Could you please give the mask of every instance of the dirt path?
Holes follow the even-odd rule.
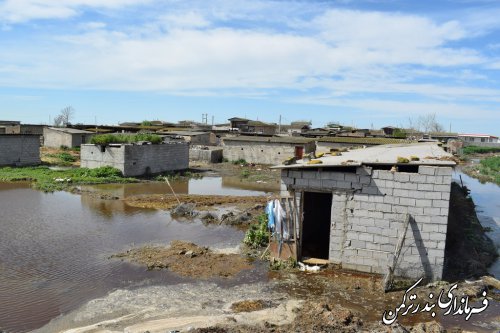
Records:
[[[180,202],[185,203],[195,203],[198,210],[205,210],[215,206],[228,205],[237,206],[240,208],[247,208],[259,204],[265,204],[268,200],[266,196],[234,196],[212,195],[192,195],[182,194],[177,196]],[[175,196],[171,195],[142,195],[140,196],[135,196],[124,199],[127,204],[134,207],[145,208],[153,208],[167,210],[171,209],[178,205],[178,202]]]

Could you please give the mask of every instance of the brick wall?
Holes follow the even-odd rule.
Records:
[[[93,145],[82,145],[81,150],[81,167],[94,168],[105,166],[111,166],[121,170],[124,176],[138,176],[146,174],[154,174],[163,172],[187,169],[189,166],[189,151],[188,144],[183,142],[175,142],[156,145],[130,145],[130,144],[111,146],[106,146],[103,152],[99,146]]]
[[[0,135],[0,165],[4,166],[7,165],[21,166],[30,165],[35,165],[40,164],[40,138],[36,135],[21,135],[12,134],[8,135]]]
[[[432,280],[442,278],[448,218],[452,167],[419,166],[418,173],[394,172],[383,170],[373,170],[367,167],[359,167],[353,172],[310,170],[282,170],[282,179],[289,189],[309,191],[332,192],[330,247],[329,261],[341,264],[345,268],[374,273],[386,273],[399,238],[403,230],[405,214],[409,213],[412,217],[396,271],[396,275],[412,278],[419,278],[423,275]]]

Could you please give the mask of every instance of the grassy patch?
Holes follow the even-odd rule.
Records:
[[[478,164],[464,168],[464,172],[470,176],[474,177],[478,179],[482,182],[493,182],[500,186],[500,156],[496,156],[494,157],[489,157],[481,160],[479,164]]]
[[[268,219],[266,214],[262,213],[264,214],[257,216],[258,223],[252,224],[246,233],[243,242],[248,246],[252,248],[265,247],[269,242],[269,234],[267,228]]]
[[[40,166],[36,167],[6,167],[0,168],[0,181],[31,181],[34,188],[47,192],[68,189],[71,185],[92,184],[117,183],[124,183],[137,182],[136,178],[124,178],[119,170],[111,167],[104,167],[92,169],[84,168],[77,168],[65,170],[52,170],[45,166]]]
[[[140,133],[132,135],[116,134],[105,134],[93,136],[91,140],[92,144],[104,145],[112,143],[132,143],[142,141],[148,141],[154,144],[162,143],[162,139],[158,134]]]
[[[159,181],[165,181],[166,178],[170,181],[189,179],[201,179],[203,178],[203,174],[198,172],[193,172],[189,170],[184,170],[186,171],[175,171],[165,172],[154,176],[154,180]]]
[[[471,146],[467,146],[463,148],[463,154],[467,155],[472,154],[478,154],[495,153],[500,152],[500,147],[487,147]]]

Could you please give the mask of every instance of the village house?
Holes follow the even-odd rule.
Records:
[[[0,134],[20,134],[20,130],[21,124],[19,121],[0,121]]]
[[[83,144],[81,147],[81,166],[88,168],[96,168],[106,166],[110,166],[119,169],[124,176],[138,176],[150,174],[155,174],[169,171],[184,170],[189,168],[189,146],[187,142],[169,142],[161,144],[111,144],[104,146],[89,144]]]
[[[82,130],[71,128],[65,128],[47,127],[43,129],[43,138],[44,146],[49,147],[55,148],[66,147],[72,148],[73,147],[79,147],[83,144],[89,142],[94,133],[89,131]]]
[[[36,135],[8,134],[0,134],[0,166],[19,166],[36,165],[41,163],[40,158],[40,137]]]
[[[404,242],[395,270],[395,275],[415,279],[423,276],[430,280],[438,280],[442,278],[447,231],[452,172],[455,163],[447,159],[452,156],[445,152],[435,143],[384,145],[350,151],[338,156],[321,157],[314,165],[304,161],[291,165],[281,165],[274,167],[282,170],[282,180],[291,197],[296,199],[298,223],[291,231],[298,260],[314,259],[341,265],[345,269],[384,274],[392,264],[397,244]],[[402,156],[409,158],[413,155],[419,159],[404,164],[397,158]]]
[[[315,151],[315,143],[313,139],[297,137],[269,137],[247,136],[241,136],[237,137],[227,137],[223,139],[224,158],[230,161],[234,161],[242,159],[249,163],[264,164],[277,164],[281,163],[285,160],[298,154],[307,154]]]
[[[164,132],[156,132],[159,134],[169,138],[176,139],[182,139],[187,142],[189,142],[192,147],[197,145],[204,146],[212,146],[217,145],[218,141],[217,137],[214,133],[210,132],[186,131],[166,131]]]
[[[484,134],[458,134],[458,138],[466,143],[498,143],[500,139],[496,136]]]
[[[317,152],[328,152],[332,149],[349,148],[358,148],[374,146],[379,145],[389,144],[408,143],[413,142],[408,140],[403,139],[387,138],[355,137],[322,137],[317,140]]]

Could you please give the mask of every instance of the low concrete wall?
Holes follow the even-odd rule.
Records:
[[[40,137],[36,135],[29,135],[8,134],[4,135],[0,135],[0,165],[4,166],[7,165],[21,166],[30,165],[35,165],[40,164]]]
[[[233,142],[227,141],[224,146],[224,158],[230,161],[235,161],[241,159],[243,159],[249,163],[273,165],[281,164],[286,159],[294,156],[295,152],[295,146],[304,146],[304,154],[305,154],[315,151],[316,147],[314,142],[306,143],[284,143],[242,142]]]
[[[333,196],[331,211],[331,222],[329,260],[334,263],[341,264],[343,268],[367,272],[385,274],[388,266],[392,263],[392,256],[403,230],[404,220],[407,213],[412,217],[395,274],[413,279],[425,276],[431,280],[441,279],[443,270],[448,218],[452,167],[419,166],[418,173],[394,172],[383,170],[373,170],[367,167],[358,167],[355,172],[338,171],[306,170],[300,169],[282,171],[282,179],[289,189],[314,192],[331,192]]]
[[[210,163],[221,163],[223,158],[223,149],[190,149],[189,152],[189,159],[192,161],[200,161]]]
[[[81,167],[94,168],[105,166],[111,166],[121,170],[124,176],[138,176],[148,174],[154,174],[168,171],[183,170],[189,168],[189,151],[188,144],[183,142],[178,142],[153,145],[133,145],[129,144],[106,146],[102,152],[100,146],[86,144],[81,146]]]

